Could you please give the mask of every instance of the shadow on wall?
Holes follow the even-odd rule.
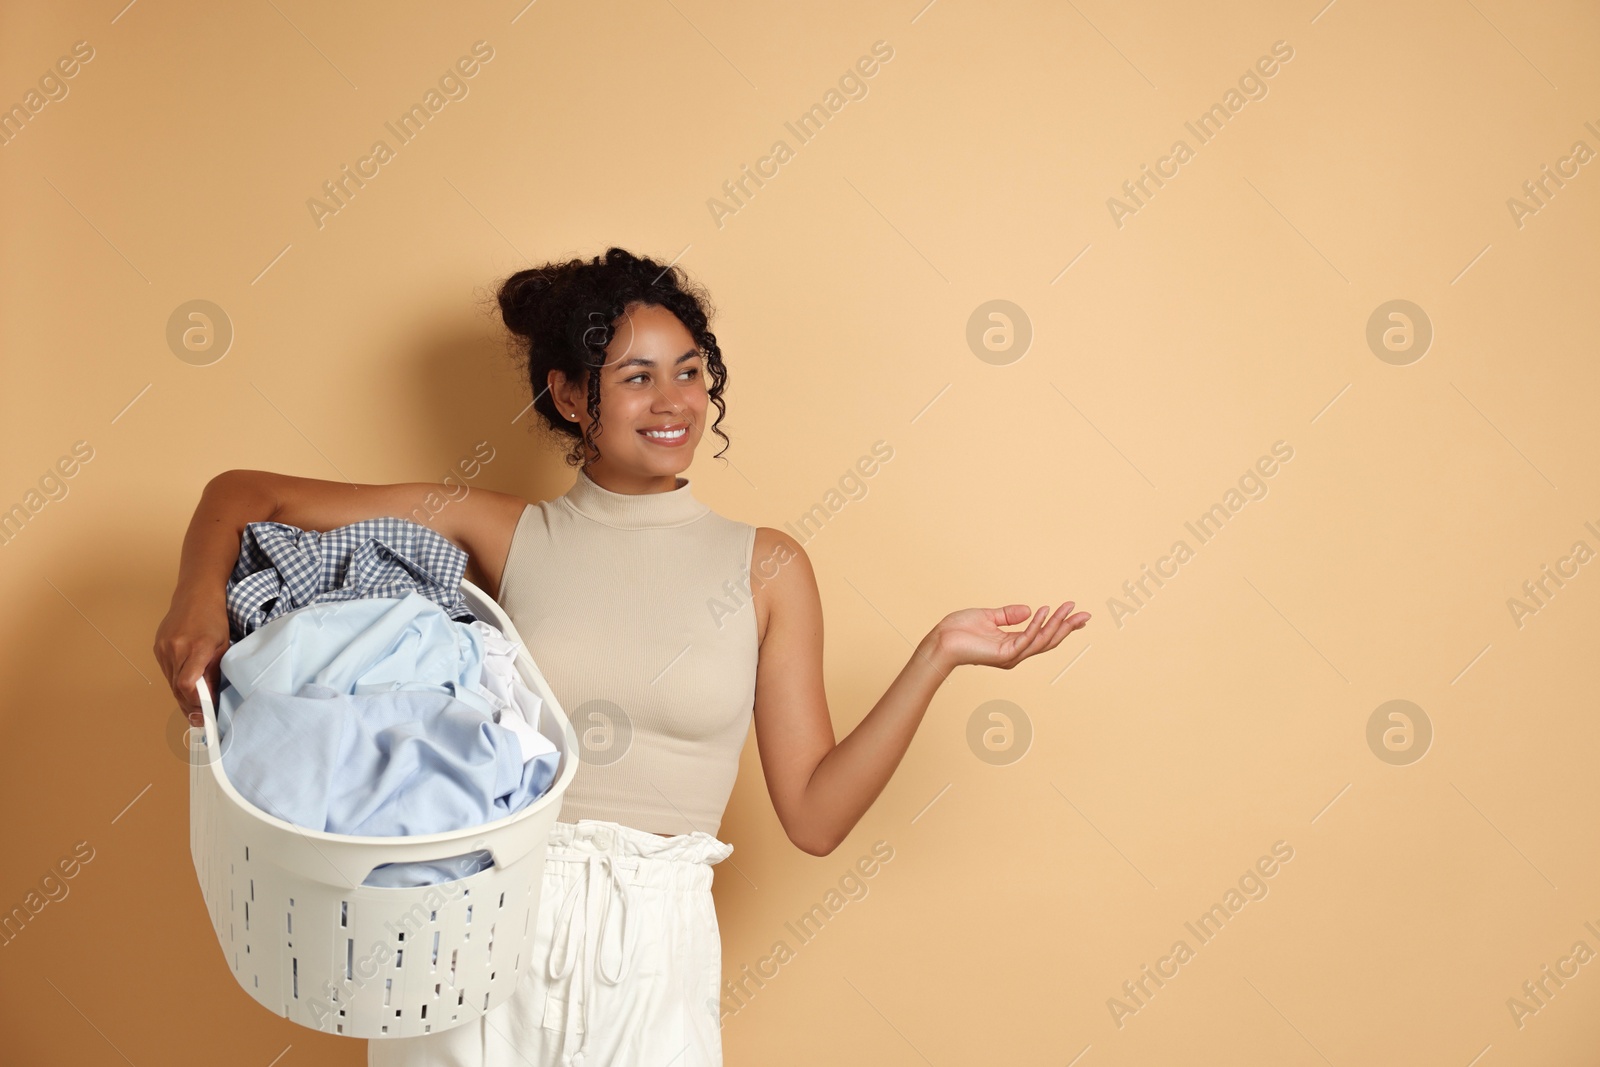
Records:
[[[416,344],[396,364],[415,385],[409,415],[394,419],[395,433],[410,433],[411,426],[434,443],[429,453],[437,462],[409,476],[419,481],[456,481],[521,496],[533,502],[566,492],[574,476],[543,427],[542,417],[529,406],[534,394],[492,300],[486,300],[475,326],[456,319],[443,329],[420,322]],[[479,461],[478,474],[469,477],[461,465],[476,457]],[[482,285],[492,295],[493,279]]]

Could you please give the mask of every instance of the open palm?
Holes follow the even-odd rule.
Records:
[[[937,646],[946,663],[953,667],[962,664],[984,665],[1010,669],[1029,657],[1054,648],[1070,633],[1084,626],[1091,616],[1086,612],[1068,613],[1076,605],[1068,600],[1047,619],[1048,604],[1033,613],[1027,604],[1013,604],[998,608],[970,608],[951,613],[938,624]],[[1026,620],[1030,623],[1021,631],[1006,631],[1000,627],[1016,625]]]

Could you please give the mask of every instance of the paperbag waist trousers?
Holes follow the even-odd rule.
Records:
[[[666,837],[601,819],[554,823],[549,839],[533,953],[512,997],[477,1020],[421,1037],[369,1040],[368,1067],[721,1067],[720,1003],[721,947],[712,894],[713,866],[730,855],[734,847],[703,831]]]

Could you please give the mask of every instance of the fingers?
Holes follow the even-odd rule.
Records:
[[[1015,625],[1028,619],[1033,611],[1027,604],[1011,604],[999,608],[988,609],[991,613],[993,622],[999,626],[1006,626]]]
[[[1085,612],[1079,612],[1068,616],[1063,616],[1059,626],[1048,642],[1040,651],[1048,651],[1056,647],[1069,634],[1083,627],[1091,616]]]
[[[999,665],[1008,670],[1031,653],[1031,649],[1043,627],[1050,606],[1045,605],[1032,615],[1027,627],[1022,631],[1007,634],[1009,648],[1007,658]],[[1000,610],[1010,613],[1012,608],[1017,607],[1028,610],[1025,605],[1012,605]]]
[[[1049,605],[1045,604],[1033,614],[1028,625],[1019,635],[1022,640],[1023,647],[1028,647],[1037,637],[1042,630],[1049,613]]]
[[[1045,643],[1035,652],[1044,652],[1055,648],[1069,634],[1083,627],[1091,617],[1087,612],[1068,613],[1073,606],[1072,602],[1068,602],[1059,610],[1056,618],[1052,620],[1053,629],[1049,631],[1049,635]]]
[[[219,698],[221,689],[220,670],[220,660],[224,649],[219,649],[212,659],[206,670],[206,680],[209,693],[214,705]],[[196,725],[203,725],[203,715],[197,714],[195,719]]]
[[[207,664],[207,657],[199,648],[190,648],[173,674],[171,684],[174,694],[180,706],[186,713],[191,723],[197,725],[203,722],[198,696],[196,682],[201,676]]]
[[[1024,659],[1046,649],[1056,640],[1063,622],[1072,606],[1072,602],[1065,602],[1059,606],[1054,614],[1045,619],[1034,639],[1024,649],[1020,658]]]
[[[1062,603],[1051,616],[1036,627],[1032,626],[1023,635],[1031,635],[1013,655],[1005,666],[1009,668],[1031,656],[1055,647],[1067,634],[1087,621],[1087,613],[1070,614],[1075,602],[1070,601]],[[1047,604],[1040,614],[1049,608]]]

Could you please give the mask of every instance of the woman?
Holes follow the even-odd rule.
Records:
[[[468,580],[496,594],[583,739],[582,758],[550,840],[534,959],[513,998],[476,1021],[422,1037],[369,1042],[369,1065],[720,1064],[720,939],[711,896],[711,867],[733,851],[716,837],[752,718],[769,793],[787,837],[808,855],[828,856],[864,815],[901,761],[939,683],[961,663],[1009,668],[1058,644],[1090,615],[1016,605],[955,611],[930,629],[872,711],[837,743],[823,693],[821,604],[810,561],[800,544],[783,532],[728,520],[697,500],[683,477],[705,430],[709,403],[723,416],[726,367],[707,318],[705,296],[677,269],[611,247],[604,256],[519,271],[497,293],[504,322],[524,343],[535,412],[572,443],[567,463],[582,466],[571,492],[535,505],[511,494],[477,490],[439,510],[430,526],[469,554]],[[407,516],[438,486],[428,483],[359,486],[252,471],[228,471],[208,483],[184,542],[179,582],[154,650],[181,705],[197,719],[196,681],[205,673],[213,689],[229,634],[223,594],[247,522],[269,520],[320,531],[382,515]]]

